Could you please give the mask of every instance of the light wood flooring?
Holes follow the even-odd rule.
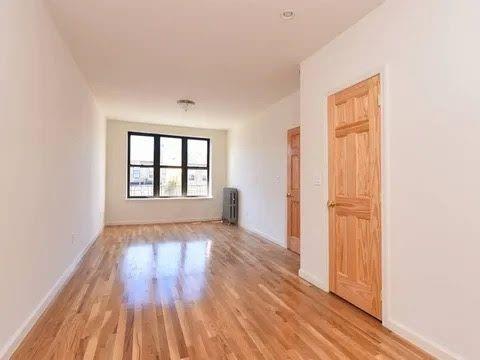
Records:
[[[13,359],[283,359],[426,359],[430,357],[381,326],[380,322],[337,297],[323,292],[298,277],[299,259],[298,255],[252,235],[238,228],[217,223],[180,224],[107,227],[88,253],[73,277],[51,306],[43,315],[15,353]]]

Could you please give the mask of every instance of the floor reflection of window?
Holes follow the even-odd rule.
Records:
[[[166,305],[173,304],[175,300],[180,298],[184,301],[196,301],[203,296],[205,281],[205,271],[209,261],[211,244],[209,239],[189,242],[173,242],[139,245],[135,245],[128,248],[121,264],[121,274],[124,284],[124,294],[130,307],[149,303],[153,300]]]
[[[189,242],[185,244],[186,247],[184,265],[184,273],[187,274],[204,273],[207,260],[207,251],[208,241],[195,241],[193,242]]]
[[[182,252],[181,242],[169,242],[167,243],[160,243],[156,244],[156,276],[157,280],[156,285],[156,296],[157,302],[164,304],[173,304],[177,297],[177,285],[179,280],[178,277],[181,264]]]
[[[184,283],[182,295],[184,301],[195,301],[201,298],[204,292],[205,278],[205,270],[209,260],[211,241],[197,241],[185,243],[184,279]]]
[[[152,245],[144,244],[146,245],[135,245],[128,248],[121,264],[121,274],[124,285],[124,294],[129,305],[137,305],[147,303],[150,297],[150,286],[153,273],[153,260],[154,258]]]
[[[177,276],[182,262],[182,250],[180,242],[170,242],[166,243],[160,243],[156,244],[156,255],[157,257],[156,262],[156,272],[157,278]]]

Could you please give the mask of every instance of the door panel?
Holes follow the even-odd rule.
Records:
[[[336,188],[336,195],[339,196],[343,196],[343,197],[347,196],[347,160],[346,156],[347,150],[347,137],[343,137],[336,140],[336,145],[337,163],[335,169],[335,175],[336,179],[335,180],[337,185]]]
[[[300,181],[299,177],[300,167],[300,159],[299,155],[292,155],[291,158],[291,190],[299,191],[300,187],[299,181]]]
[[[299,253],[300,251],[300,127],[288,131],[287,139],[288,143],[287,174],[288,174],[287,181],[287,245],[290,250]]]
[[[294,201],[292,201],[290,206],[291,212],[291,230],[290,235],[299,239],[300,237],[300,225],[299,221],[300,217],[300,212],[299,203]]]
[[[357,134],[356,155],[357,160],[356,167],[356,198],[364,198],[368,199],[370,196],[370,175],[369,166],[370,162],[369,145],[369,137],[367,132]]]
[[[375,76],[329,97],[328,101],[329,111],[329,212],[330,260],[330,285],[331,291],[381,320],[381,258],[380,195],[380,115],[378,99],[380,87],[380,77]]]

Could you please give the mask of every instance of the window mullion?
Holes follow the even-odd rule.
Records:
[[[210,192],[210,139],[208,139],[207,142],[207,179],[207,194],[211,193]]]
[[[187,160],[188,152],[188,145],[187,138],[183,137],[182,140],[182,196],[187,196],[187,175],[188,169],[187,171],[188,158]]]
[[[160,179],[160,136],[156,135],[155,137],[154,135],[154,197],[159,197]]]
[[[128,155],[127,178],[127,198],[130,198],[131,196],[131,191],[130,193],[131,188],[130,185],[130,181],[131,155],[131,134],[128,134],[128,150],[127,157]]]

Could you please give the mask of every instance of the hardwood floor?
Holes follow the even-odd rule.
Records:
[[[322,292],[298,277],[299,259],[297,255],[236,228],[217,223],[184,224],[108,227],[90,250],[74,276],[51,306],[40,319],[15,353],[12,359],[289,359],[426,359],[430,357],[382,327],[378,321],[333,295]]]

